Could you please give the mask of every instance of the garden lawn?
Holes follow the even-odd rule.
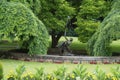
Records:
[[[73,41],[71,45],[70,46],[71,49],[74,50],[86,50],[86,43],[83,43],[77,40],[79,39],[76,37],[68,37],[68,39],[71,38],[73,38]],[[59,43],[65,41],[66,41],[64,37],[61,37],[59,41]],[[50,40],[51,40],[51,39],[50,38]]]
[[[31,72],[34,73],[37,71],[35,69],[37,68],[44,67],[45,74],[46,73],[51,73],[60,67],[64,67],[63,66],[67,68],[67,72],[71,72],[75,67],[77,67],[78,64],[74,64],[68,63],[62,64],[48,63],[33,62],[29,62],[17,60],[3,59],[1,59],[0,62],[2,63],[4,72],[4,75],[8,75],[6,74],[9,73],[11,71],[15,71],[16,67],[21,64],[24,64],[26,68],[26,70]],[[111,68],[116,68],[118,65],[120,68],[120,64],[95,64],[97,65],[93,64],[80,64],[78,65],[83,65],[86,69],[87,67],[87,72],[94,72],[96,67],[98,66],[99,68],[107,73],[110,73]]]
[[[114,41],[110,44],[110,48],[112,52],[119,52],[120,54],[120,40],[116,40],[118,41]]]
[[[77,37],[72,37],[73,39],[73,41],[71,45],[70,46],[71,49],[74,50],[87,50],[87,44],[85,43],[80,42]],[[113,41],[110,45],[109,48],[111,52],[119,53],[120,55],[120,40],[115,40],[117,41]],[[63,37],[61,37],[59,41],[59,42],[64,41],[65,41],[65,38]],[[68,38],[69,38],[69,37],[68,36]],[[51,40],[51,39],[50,38],[50,40]]]
[[[7,42],[6,38],[4,42],[4,39],[1,43],[0,41],[0,50],[4,50],[2,51],[13,49],[19,49],[21,45],[21,42],[18,42],[16,38],[15,42],[11,43],[13,42]],[[87,46],[87,44],[85,43],[83,43],[77,40],[79,39],[76,37],[72,37],[73,39],[73,41],[71,45],[70,46],[71,49],[74,50],[86,50]],[[110,49],[113,53],[114,52],[120,53],[120,40],[116,40],[118,41],[113,41],[110,45]],[[59,41],[59,43],[65,41],[65,38],[63,37],[61,37]],[[49,38],[49,42],[51,46],[51,38]],[[68,38],[70,38],[69,36]]]

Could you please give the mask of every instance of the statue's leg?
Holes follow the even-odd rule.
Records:
[[[66,46],[66,51],[69,53],[71,53],[71,50],[67,47]]]
[[[64,49],[62,48],[61,48],[60,54],[62,57],[64,53]]]
[[[66,49],[67,51],[67,56],[74,56],[74,54],[72,54],[72,50],[69,50],[71,49],[67,47]]]

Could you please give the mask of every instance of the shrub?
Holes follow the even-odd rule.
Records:
[[[92,73],[87,73],[86,78],[86,80],[96,80],[96,76]]]
[[[78,80],[76,79],[81,80],[120,80],[120,73],[119,69],[120,71],[119,67],[115,68],[112,68],[111,73],[109,73],[107,74],[98,67],[97,66],[94,73],[85,71],[88,70],[82,65],[78,65],[72,72],[68,73],[66,72],[66,68],[64,66],[59,68],[52,73],[44,73],[44,68],[42,67],[38,69],[36,69],[36,73],[34,74],[31,72],[25,72],[25,66],[23,65],[19,65],[16,70],[16,73],[12,71],[8,74],[10,75],[7,75],[7,79],[4,80]],[[23,73],[24,72],[26,73]]]
[[[26,71],[24,70],[26,70],[24,65],[22,64],[18,65],[18,67],[16,69],[16,73],[12,71],[9,72],[6,78],[8,79],[6,80],[21,80],[24,72]]]
[[[84,80],[87,74],[86,70],[88,70],[82,66],[84,65],[79,66],[81,65],[79,65],[73,70],[73,74],[74,73],[76,77],[80,77],[81,80]]]
[[[16,37],[17,37],[20,42],[21,40],[22,45],[21,46],[22,49],[26,49],[30,50],[27,52],[31,55],[36,54],[46,54],[47,52],[47,48],[49,44],[48,42],[48,38],[49,38],[47,30],[44,24],[35,16],[31,10],[21,3],[17,2],[7,2],[6,0],[2,0],[2,2],[0,2],[0,40],[4,38],[5,37],[9,38],[7,39],[13,42]]]
[[[6,79],[9,80],[16,80],[16,74],[12,71],[11,71],[7,74]]]
[[[114,77],[113,76],[114,80],[116,77],[116,80],[120,80],[120,70],[119,66],[116,68],[112,68],[111,71]]]
[[[26,72],[28,73],[23,74],[21,78],[23,80],[41,80],[39,79],[35,79],[35,75],[30,72]]]
[[[37,71],[35,75],[35,79],[38,80],[43,80],[44,74],[44,68],[42,67],[38,69],[37,67],[36,70]]]
[[[67,73],[65,80],[75,80],[75,74],[73,73],[69,73],[68,75]]]
[[[66,71],[66,68],[64,66],[59,68],[55,71],[54,72],[54,76],[55,76],[57,80],[64,80]]]
[[[16,77],[17,79],[20,80],[22,76],[25,71],[26,70],[24,65],[22,64],[18,65],[18,67],[16,69],[16,74],[17,72]]]
[[[1,62],[0,63],[0,80],[3,78],[3,68]]]
[[[109,73],[105,75],[105,80],[112,80],[116,80],[115,77],[114,77]],[[114,78],[115,79],[113,79],[113,78]]]
[[[105,80],[105,72],[99,69],[98,65],[95,70],[94,75],[95,75],[97,80]]]
[[[44,80],[54,80],[54,78],[53,74],[48,73],[48,75],[47,73],[44,77]],[[56,78],[56,80],[57,80],[57,79]]]

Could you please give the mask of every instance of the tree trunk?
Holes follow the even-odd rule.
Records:
[[[60,32],[60,33],[56,35],[54,30],[53,32],[52,30],[51,38],[52,36],[52,43],[51,48],[55,48],[57,45],[59,40],[64,33],[65,32]]]
[[[52,37],[52,43],[51,48],[55,48],[58,43],[58,42],[60,38],[59,39],[57,38],[53,35],[51,35]]]

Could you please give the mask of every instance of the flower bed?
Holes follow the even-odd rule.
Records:
[[[90,61],[90,64],[97,64],[97,62],[95,61]]]
[[[118,64],[120,64],[120,62],[115,62]]]
[[[120,68],[119,66],[115,68],[113,68],[111,69],[111,73],[106,73],[103,71],[98,67],[97,66],[93,73],[91,72],[87,72],[87,69],[82,65],[78,65],[78,66],[74,68],[74,70],[68,73],[66,68],[65,67],[61,67],[56,70],[52,72],[47,72],[47,73],[45,72],[43,67],[41,67],[38,69],[36,69],[36,73],[33,74],[32,72],[28,72],[26,71],[26,67],[22,64],[23,65],[19,65],[16,69],[15,71],[17,72],[10,71],[9,73],[9,70],[7,76],[3,76],[5,80],[120,80]],[[62,63],[58,61],[57,61],[57,63]]]
[[[64,62],[60,60],[56,60],[54,61],[53,62],[53,63],[60,64],[62,64]]]

